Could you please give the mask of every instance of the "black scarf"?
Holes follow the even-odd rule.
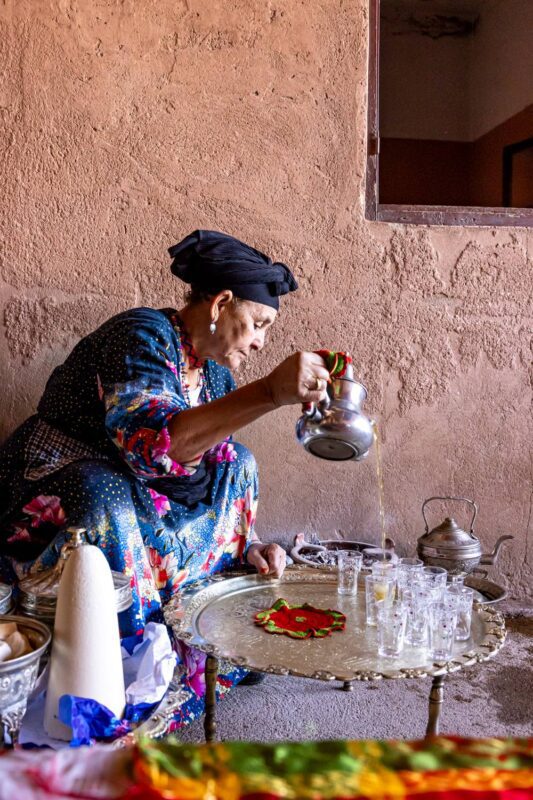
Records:
[[[273,262],[268,256],[233,237],[220,232],[205,230],[197,230],[186,237],[179,243],[169,248],[169,253],[172,258],[171,271],[183,281],[211,294],[227,289],[231,290],[236,297],[267,305],[277,310],[279,306],[279,297],[298,288],[297,283],[289,268],[283,263]]]

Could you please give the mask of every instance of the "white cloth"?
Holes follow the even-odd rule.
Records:
[[[176,655],[173,651],[166,627],[162,624],[149,622],[144,629],[143,642],[136,646],[131,656],[123,654],[123,658],[126,680],[130,671],[128,663],[129,658],[135,662],[135,671],[136,677],[126,688],[126,703],[133,705],[144,703],[156,703],[162,700],[171,681],[176,663]]]
[[[131,704],[145,703],[149,704],[161,702],[171,681],[176,663],[176,655],[172,649],[166,625],[151,622],[146,625],[142,640],[135,648],[131,655],[122,647],[124,675],[126,687],[126,701]],[[22,723],[19,739],[20,743],[31,743],[39,745],[47,745],[55,749],[69,746],[68,743],[47,737],[43,727],[45,696],[48,674],[48,667],[40,677],[28,703],[28,709]],[[4,799],[0,792],[0,800]]]

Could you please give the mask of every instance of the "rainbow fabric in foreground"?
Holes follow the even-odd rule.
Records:
[[[475,740],[441,737],[428,742],[343,741],[265,744],[239,742],[208,745],[180,745],[176,738],[159,741],[141,740],[135,745],[119,748],[103,745],[77,748],[0,750],[0,800],[103,800],[263,800],[533,800],[533,739]]]
[[[144,741],[140,743],[135,756],[136,787],[153,800],[297,800],[531,800],[533,796],[533,740],[474,740],[440,737],[428,742],[344,741],[264,744],[238,742],[199,746],[183,745],[170,739],[163,742]]]

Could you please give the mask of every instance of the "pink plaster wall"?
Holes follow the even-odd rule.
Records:
[[[429,228],[371,223],[364,220],[367,4],[362,0],[154,0],[4,0],[0,7],[2,213],[0,220],[0,383],[3,388],[1,435],[5,435],[35,407],[48,374],[80,337],[116,311],[139,304],[179,304],[179,289],[169,275],[165,248],[194,227],[216,227],[246,239],[293,265],[302,290],[286,302],[267,349],[242,375],[245,380],[263,373],[296,348],[335,347],[349,349],[369,390],[368,408],[382,423],[388,531],[406,553],[421,533],[420,504],[429,494],[458,493],[474,497],[481,504],[477,531],[488,548],[503,532],[515,534],[514,546],[502,556],[499,569],[517,596],[531,591],[532,463],[531,447],[532,325],[531,232],[519,229]],[[261,531],[266,537],[304,530],[330,536],[337,528],[360,538],[378,539],[374,461],[339,466],[315,460],[296,445],[293,434],[297,407],[267,416],[242,433],[241,439],[255,450],[262,477]]]

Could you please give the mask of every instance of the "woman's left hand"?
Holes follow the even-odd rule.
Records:
[[[247,558],[248,563],[256,567],[257,571],[263,575],[268,575],[272,577],[281,577],[285,569],[286,563],[286,554],[282,547],[275,543],[267,544],[259,542],[253,542],[248,549]]]

